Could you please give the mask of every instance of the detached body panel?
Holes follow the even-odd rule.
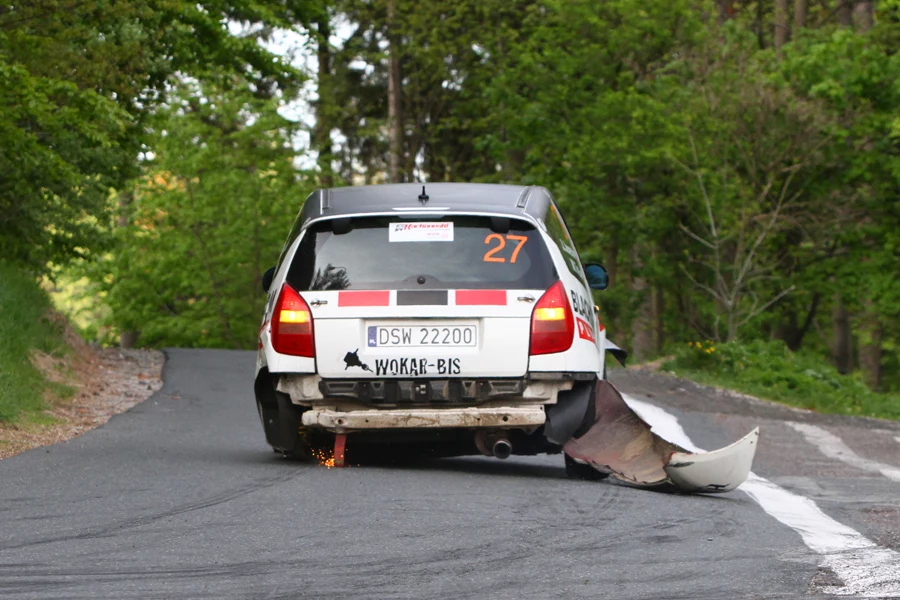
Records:
[[[649,488],[667,488],[684,492],[723,493],[733,490],[746,480],[754,458],[759,434],[758,428],[731,446],[709,453],[693,453],[655,434],[644,420],[630,408],[616,388],[607,381],[598,381],[594,387],[593,412],[586,413],[585,418],[593,421],[584,433],[574,437],[564,444],[564,452],[576,460],[631,485]]]

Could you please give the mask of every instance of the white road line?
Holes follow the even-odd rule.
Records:
[[[900,443],[900,436],[895,436],[895,438],[894,438],[896,442]]]
[[[900,482],[900,468],[867,459],[858,455],[845,444],[840,438],[826,430],[814,425],[795,422],[787,422],[787,425],[799,432],[812,444],[818,447],[821,453],[830,458],[836,459],[859,469],[879,473],[885,477],[894,481]]]
[[[788,491],[765,479],[751,473],[747,480],[739,489],[747,494],[771,516],[796,531],[811,550],[823,555],[822,566],[830,568],[842,581],[844,585],[824,588],[824,592],[837,595],[883,598],[900,597],[900,553],[877,545],[855,530],[830,518],[811,500]],[[677,418],[659,407],[623,395],[629,405],[648,422],[659,435],[690,450],[698,450],[684,431]]]

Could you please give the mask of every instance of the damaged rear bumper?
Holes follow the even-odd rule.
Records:
[[[645,421],[627,405],[619,391],[607,381],[599,381],[589,388],[581,390],[569,407],[561,405],[551,410],[545,430],[548,435],[565,439],[563,450],[571,458],[628,484],[640,487],[669,489],[682,492],[721,493],[733,490],[746,480],[750,471],[759,438],[759,428],[755,429],[733,445],[711,452],[691,452],[656,435]],[[576,418],[580,414],[584,414],[581,421]]]
[[[455,408],[379,409],[344,411],[331,409],[313,408],[304,412],[302,416],[303,426],[321,428],[339,433],[348,431],[378,429],[451,428],[533,429],[545,424],[546,416],[543,405],[517,407]]]

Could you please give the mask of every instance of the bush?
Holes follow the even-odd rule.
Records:
[[[60,323],[51,317],[49,299],[36,280],[13,266],[0,263],[0,422],[15,422],[25,413],[38,413],[45,408],[43,396],[48,384],[41,373],[31,362],[30,353],[34,350],[55,354],[64,351],[65,347]]]
[[[675,349],[673,359],[663,364],[661,368],[702,383],[724,387],[820,412],[900,419],[900,397],[892,394],[880,394],[871,391],[857,374],[842,375],[820,356],[805,352],[792,353],[783,342],[759,340],[745,343],[735,342],[717,344],[708,340],[688,343]]]

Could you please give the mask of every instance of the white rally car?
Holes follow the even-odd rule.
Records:
[[[278,263],[263,279],[268,298],[260,332],[255,388],[258,410],[269,445],[288,455],[306,455],[314,445],[334,444],[335,463],[342,465],[346,443],[396,445],[412,442],[434,455],[484,454],[503,458],[515,454],[565,452],[567,470],[571,475],[600,478],[609,474],[638,485],[680,485],[671,472],[674,456],[660,456],[658,470],[635,466],[634,451],[602,441],[624,436],[632,441],[641,437],[640,425],[623,432],[621,425],[605,423],[611,406],[638,420],[604,378],[607,350],[620,358],[624,353],[608,341],[590,292],[607,287],[606,269],[596,264],[583,266],[558,207],[546,188],[483,184],[439,183],[348,187],[315,191],[306,201],[290,233]],[[752,434],[734,446],[710,455],[720,467],[728,461],[735,473],[718,474],[704,491],[724,491],[739,484]],[[654,438],[648,437],[648,454],[659,454]]]

